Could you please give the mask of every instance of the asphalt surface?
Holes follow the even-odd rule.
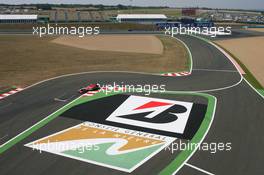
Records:
[[[189,159],[188,163],[205,170],[214,174],[264,174],[264,170],[261,165],[264,160],[263,152],[264,140],[262,136],[264,118],[262,117],[264,112],[264,99],[256,93],[240,76],[236,69],[224,55],[214,47],[203,41],[190,36],[177,36],[187,44],[191,51],[193,56],[193,71],[192,75],[185,77],[165,77],[136,73],[114,72],[108,72],[86,73],[59,78],[41,83],[14,95],[8,97],[0,102],[0,122],[1,144],[5,142],[19,133],[71,101],[79,95],[75,91],[91,82],[97,82],[104,84],[113,82],[127,84],[166,84],[166,90],[175,91],[195,91],[204,92],[213,95],[217,98],[217,105],[214,120],[209,132],[205,138],[204,142],[209,143],[231,143],[232,147],[231,151],[219,151],[215,153],[208,151],[198,151]],[[98,166],[46,153],[40,154],[22,146],[27,143],[74,125],[78,124],[83,121],[70,118],[59,117],[54,120],[5,152],[0,157],[0,174],[85,174],[126,174],[123,172]],[[175,157],[177,153],[175,155],[165,151],[162,152],[131,173],[134,174],[156,174],[166,167]],[[202,174],[201,172],[186,165],[176,174]],[[162,96],[162,98],[175,99],[181,98],[176,96]],[[205,99],[197,99],[190,97],[201,104]],[[66,102],[55,101],[54,98],[64,99]],[[183,99],[189,100],[190,96]]]

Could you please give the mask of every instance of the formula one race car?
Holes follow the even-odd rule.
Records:
[[[100,88],[99,84],[91,84],[88,86],[80,89],[79,92],[80,94],[84,94],[88,92],[89,91],[96,91],[100,89]]]

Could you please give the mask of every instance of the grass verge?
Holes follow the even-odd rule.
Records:
[[[8,87],[4,87],[0,88],[0,94],[2,94],[10,91],[16,89],[16,86],[6,86]]]
[[[163,62],[167,63],[167,65],[174,65],[175,68],[170,71],[161,71],[160,74],[164,74],[167,73],[189,71],[189,73],[192,69],[192,55],[187,45],[183,42],[181,40],[164,35],[158,35],[158,36],[162,43],[164,47],[164,53]],[[167,67],[166,69],[168,70],[171,68]],[[177,63],[177,67],[176,65]]]
[[[242,62],[242,61],[238,60],[240,59],[238,58],[229,51],[218,44],[214,42],[213,43],[221,48],[226,52],[238,63],[245,73],[245,74],[241,75],[259,92],[263,97],[264,92],[263,94],[264,89],[263,87],[255,77],[250,71]],[[193,36],[202,40],[210,44],[211,41],[207,39],[200,36],[192,35]]]

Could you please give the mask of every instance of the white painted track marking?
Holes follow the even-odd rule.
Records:
[[[209,126],[206,131],[199,143],[200,144],[201,144],[207,135],[209,131],[214,120],[216,110],[217,102],[217,98],[211,95],[209,96],[211,96],[215,99],[214,110],[213,108],[212,118],[210,122]],[[196,151],[197,151],[198,147],[195,147],[193,152],[191,153],[187,159],[185,159],[185,160],[179,167],[179,168],[174,171],[173,175],[177,174],[178,171],[186,164]]]
[[[218,49],[221,53],[222,52],[235,67],[239,73],[241,77],[243,77],[242,79],[244,79],[247,84],[262,98],[264,99],[264,96],[254,87],[242,76],[244,75],[241,75],[245,72],[243,70],[241,71],[242,68],[240,66],[231,55],[230,55],[221,48],[212,42],[208,40],[206,40],[204,41]],[[204,40],[204,38],[201,38],[194,35],[192,35],[192,36],[201,40]]]
[[[192,165],[188,163],[185,163],[186,166],[190,167],[199,171],[208,175],[216,175],[214,174],[209,172],[196,166]]]
[[[212,69],[192,69],[195,71],[207,71],[220,72],[227,72],[234,73],[238,73],[238,71],[234,70],[226,70]]]
[[[81,96],[79,96],[79,97],[73,100],[69,103],[63,106],[54,112],[50,114],[46,117],[36,123],[30,127],[20,133],[14,137],[10,139],[1,145],[0,144],[0,148],[4,146],[13,140],[17,138],[21,135],[28,131],[42,122],[47,119],[52,115],[54,114],[65,107],[65,106],[69,105],[73,103],[77,100],[81,98]]]
[[[177,40],[184,45],[188,52],[190,59],[190,68],[189,73],[192,74],[193,68],[193,61],[192,54],[189,48],[185,42],[178,38],[174,37],[171,37]]]
[[[77,75],[87,74],[94,73],[105,73],[109,72],[116,73],[133,73],[147,75],[160,75],[158,74],[154,74],[141,72],[125,71],[93,71],[91,72],[83,72],[70,74],[64,75],[59,76],[51,78],[41,81],[29,86],[24,89],[25,90],[32,87],[42,83],[45,82],[56,79],[64,77],[72,76]],[[223,90],[234,87],[240,84],[244,78],[243,77],[239,71],[238,72],[241,77],[240,81],[230,86],[228,86],[221,88],[207,90],[195,91],[191,91],[194,92],[207,92]],[[245,80],[253,90],[259,94],[263,99],[264,97],[248,82],[245,78]],[[205,135],[204,136],[202,140],[204,139],[204,138],[207,134],[212,123],[210,123],[210,125],[207,130]],[[236,64],[234,64],[232,60],[229,59],[229,57],[227,57],[234,66],[238,69]],[[188,164],[186,163],[195,152],[195,150],[188,159],[186,159],[185,165]],[[178,91],[181,92],[192,92],[190,91]],[[215,108],[214,110],[213,117],[214,117],[215,112]],[[227,53],[225,51],[225,57]],[[11,140],[15,138],[15,137],[11,139]],[[21,132],[19,135],[22,134]],[[220,50],[221,52],[223,51],[221,50]],[[32,128],[34,126],[33,124]],[[17,134],[16,138],[18,136]],[[10,141],[9,139],[8,143]],[[184,165],[183,163],[182,167]],[[178,169],[179,170],[181,167]],[[173,172],[176,173],[178,172]],[[1,146],[3,146],[2,144]],[[213,122],[213,119],[212,120]]]

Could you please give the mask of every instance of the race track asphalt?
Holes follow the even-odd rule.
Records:
[[[197,151],[187,162],[191,164],[214,174],[264,174],[264,170],[261,165],[264,160],[262,151],[264,144],[264,140],[262,136],[264,119],[263,117],[264,109],[264,101],[241,77],[229,60],[218,50],[206,42],[190,36],[176,36],[180,39],[185,42],[190,49],[193,57],[193,71],[192,75],[184,77],[166,77],[137,73],[113,72],[97,72],[85,73],[58,78],[41,83],[4,99],[0,103],[0,144],[2,144],[74,99],[78,97],[76,90],[83,86],[93,82],[104,84],[111,84],[112,82],[128,84],[165,84],[168,91],[194,91],[207,93],[213,95],[217,98],[217,104],[216,111],[213,123],[204,141],[208,143],[223,143],[232,142],[232,151],[219,151],[215,153],[211,153],[207,151]],[[22,145],[60,130],[80,123],[80,121],[68,118],[61,118],[59,117],[0,155],[0,174],[85,174],[126,174],[123,172],[98,166],[46,153],[40,156]],[[160,155],[153,158],[131,173],[133,174],[157,174],[171,162],[175,156],[167,152],[163,151]],[[202,173],[186,165],[176,174],[199,174]],[[54,98],[59,98],[66,101],[55,101]],[[167,98],[177,98],[172,96]]]

